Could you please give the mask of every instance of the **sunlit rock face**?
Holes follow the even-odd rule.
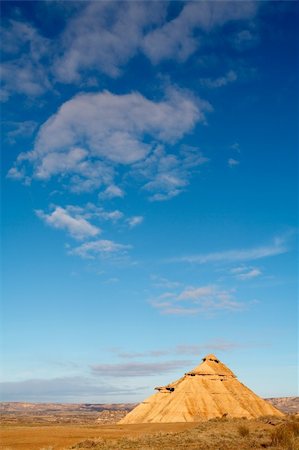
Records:
[[[283,414],[270,404],[255,394],[238,380],[232,371],[215,356],[210,354],[205,357],[199,365],[179,379],[167,385],[155,388],[159,391],[141,403],[119,422],[123,424],[143,423],[194,422],[220,417],[253,418],[268,415],[283,416]]]

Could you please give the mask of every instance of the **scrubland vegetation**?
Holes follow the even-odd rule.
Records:
[[[243,450],[267,448],[269,450],[299,450],[299,420],[295,417],[290,417],[282,419],[273,418],[269,417],[256,420],[236,419],[215,419],[195,425],[193,429],[177,433],[166,433],[162,431],[154,434],[146,434],[146,426],[145,433],[139,436],[131,437],[127,436],[116,439],[110,438],[87,439],[72,446],[71,449],[118,450],[118,449],[129,450],[175,450],[179,449],[194,450]]]
[[[51,406],[39,406],[37,411],[33,411],[27,406],[16,412],[16,405],[5,406],[2,412],[2,425],[0,429],[0,450],[85,450],[89,449],[98,450],[245,450],[256,449],[279,450],[299,450],[299,419],[298,408],[295,414],[291,413],[281,417],[268,416],[250,420],[243,418],[238,419],[225,417],[194,423],[166,423],[136,424],[132,425],[124,424],[120,425],[116,424],[120,414],[125,414],[132,406],[123,405],[119,410],[105,405],[103,412],[99,406],[78,407],[61,405]],[[26,415],[24,410],[28,411]]]

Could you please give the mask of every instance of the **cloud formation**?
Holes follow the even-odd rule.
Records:
[[[77,376],[72,377],[64,377],[48,379],[30,379],[21,381],[5,382],[0,382],[1,401],[27,401],[36,402],[47,401],[51,402],[56,401],[71,401],[78,402],[80,398],[82,401],[90,401],[108,395],[119,395],[124,394],[133,395],[132,388],[126,387],[114,386],[102,382],[99,384],[94,379]]]
[[[193,287],[188,287],[179,292],[166,292],[151,301],[151,305],[163,314],[172,315],[183,315],[210,314],[219,311],[239,311],[244,309],[244,303],[237,301],[235,298],[233,290],[223,290],[216,286],[208,285],[207,286]]]
[[[231,167],[231,168],[240,164],[240,162],[234,158],[229,158],[228,161],[228,166]]]
[[[120,76],[122,67],[136,54],[147,28],[160,24],[164,16],[166,4],[160,3],[153,5],[140,2],[107,2],[89,2],[85,8],[80,10],[79,14],[74,16],[69,22],[61,40],[61,57],[57,58],[54,65],[54,74],[60,81],[69,83],[79,81],[83,72],[92,68],[111,77]]]
[[[227,263],[232,262],[256,260],[273,256],[279,255],[285,253],[289,251],[289,247],[287,243],[286,237],[276,237],[272,243],[268,245],[250,248],[246,249],[230,250],[225,251],[208,253],[204,254],[196,254],[188,256],[184,256],[170,259],[168,262],[178,262],[185,263],[183,262],[202,264],[223,262]]]
[[[6,101],[11,95],[16,93],[28,96],[38,96],[44,94],[47,90],[51,89],[51,84],[48,77],[45,64],[44,63],[48,56],[50,51],[50,45],[49,40],[41,36],[31,25],[21,22],[12,19],[7,26],[2,25],[1,29],[2,43],[2,62],[0,68],[0,73],[3,86],[1,90],[1,100]]]
[[[70,254],[79,256],[85,259],[90,259],[101,258],[105,259],[109,258],[120,259],[126,255],[131,246],[123,244],[118,243],[111,240],[106,240],[102,239],[84,243],[76,247],[69,249],[68,253]]]
[[[198,356],[205,352],[230,351],[241,347],[245,347],[248,345],[228,341],[221,339],[216,340],[200,344],[179,344],[172,348],[151,350],[143,352],[127,352],[120,350],[114,350],[120,358],[127,359],[143,358],[164,357],[170,355],[187,355]]]
[[[247,21],[253,19],[258,9],[256,2],[249,1],[243,2],[215,2],[204,1],[200,2],[186,2],[176,16],[167,22],[167,3],[161,2],[153,4],[138,2],[124,2],[120,3],[106,2],[91,2],[70,20],[62,36],[60,44],[60,50],[62,54],[55,59],[53,71],[58,80],[67,83],[78,83],[81,79],[83,74],[92,69],[114,78],[120,76],[124,67],[130,59],[139,53],[145,54],[154,65],[168,59],[183,63],[198,49],[204,40],[206,33],[210,33],[230,21]],[[239,41],[247,38],[241,34],[235,37]]]
[[[47,214],[41,210],[36,210],[35,212],[37,216],[41,219],[48,225],[54,228],[66,230],[73,238],[80,240],[93,237],[101,233],[101,229],[95,226],[90,223],[79,214],[77,214],[74,210],[72,215],[68,210],[58,206],[57,205],[51,213]]]
[[[157,193],[157,197],[171,197],[178,194],[187,183],[188,171],[206,160],[197,151],[183,150],[181,156],[167,155],[165,150],[157,150],[157,143],[174,145],[199,122],[205,122],[205,113],[211,110],[209,103],[191,96],[185,92],[175,89],[169,89],[167,97],[160,101],[152,101],[137,93],[122,95],[116,95],[106,91],[98,93],[80,94],[63,104],[58,111],[43,124],[38,133],[33,150],[19,155],[15,164],[8,174],[11,178],[17,178],[47,180],[54,176],[59,176],[68,181],[71,190],[78,192],[104,188],[102,197],[107,198],[120,197],[124,195],[122,190],[116,186],[113,180],[119,166],[129,167],[133,165],[133,173],[140,173],[148,180],[143,189]],[[140,166],[134,166],[137,162],[141,162]]]
[[[242,267],[237,267],[232,269],[231,271],[237,279],[244,281],[252,279],[257,277],[261,275],[262,273],[263,272],[259,269],[255,267],[250,267],[240,266]]]
[[[94,375],[106,376],[119,378],[126,377],[131,377],[148,376],[160,374],[173,372],[184,367],[188,367],[190,365],[190,361],[184,360],[174,360],[176,361],[156,362],[135,362],[112,364],[106,364],[94,365],[90,367]]]
[[[195,169],[209,161],[208,158],[204,157],[198,148],[192,147],[182,146],[181,150],[176,154],[171,154],[166,152],[163,146],[159,146],[143,161],[137,163],[133,166],[132,175],[148,181],[144,184],[143,189],[149,192],[151,201],[164,201],[179,195],[188,186],[190,177]]]
[[[131,216],[133,217],[129,217],[126,221],[128,225],[130,228],[134,228],[139,225],[143,222],[144,218],[143,216]]]
[[[115,185],[111,184],[113,185],[108,186],[104,191],[99,194],[99,198],[104,200],[106,199],[119,198],[123,198],[125,194],[123,190],[119,187]]]
[[[201,78],[200,81],[201,85],[212,89],[222,87],[237,80],[237,76],[235,72],[236,71],[230,70],[224,76],[216,78],[217,79],[207,78]]]
[[[26,120],[21,122],[15,121],[4,121],[2,124],[3,128],[8,130],[6,134],[6,138],[8,143],[11,144],[15,144],[18,139],[23,138],[27,138],[32,136],[34,132],[38,125],[37,122],[30,120]]]
[[[121,76],[130,60],[140,54],[145,55],[154,65],[168,59],[182,63],[199,49],[204,48],[207,34],[211,35],[229,22],[240,22],[240,27],[231,43],[236,48],[240,50],[245,49],[256,40],[256,36],[248,29],[242,26],[255,17],[259,6],[257,2],[250,1],[236,2],[227,1],[223,2],[185,2],[182,7],[178,8],[176,16],[168,20],[168,11],[169,3],[165,2],[146,3],[142,2],[102,2],[87,2],[68,8],[66,27],[50,39],[40,34],[39,30],[24,21],[12,20],[2,26],[1,33],[3,40],[3,62],[1,66],[1,75],[4,85],[1,95],[2,100],[6,101],[12,94],[23,94],[29,96],[40,96],[59,83],[81,85],[98,84],[94,75],[102,74],[114,78]],[[208,41],[211,45],[211,36]]]

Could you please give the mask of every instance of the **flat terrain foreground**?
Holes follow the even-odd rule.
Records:
[[[43,449],[48,450],[61,450],[88,439],[95,440],[101,438],[109,440],[125,437],[136,438],[141,435],[161,432],[165,433],[174,432],[179,432],[193,428],[197,425],[193,423],[181,423],[179,424],[152,424],[130,425],[94,425],[82,426],[65,424],[61,425],[33,426],[3,425],[0,430],[0,450],[39,450]]]
[[[2,427],[0,437],[1,441],[0,450],[66,450],[73,449],[87,450],[91,448],[95,450],[220,450],[246,450],[267,448],[267,450],[299,450],[299,422],[295,417],[280,419],[267,417],[256,420],[228,419],[214,419],[207,422],[195,423],[153,424],[123,425],[75,425],[67,424],[42,426],[6,425]]]
[[[254,449],[281,450],[299,450],[299,435],[298,398],[288,399],[275,399],[284,405],[285,411],[292,413],[282,417],[266,417],[253,420],[228,418],[214,419],[205,422],[195,423],[179,423],[125,424],[117,425],[117,422],[134,406],[131,404],[114,405],[66,404],[41,404],[1,403],[0,450],[65,450],[74,449],[83,450],[92,448],[94,450],[224,450],[249,450]]]

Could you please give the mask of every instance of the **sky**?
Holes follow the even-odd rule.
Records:
[[[240,380],[262,397],[297,396],[297,270],[298,92],[298,2],[289,1],[231,2],[103,1],[3,1],[2,8],[1,116],[2,120],[2,249],[1,392],[3,401],[44,402],[139,402],[153,392],[153,387],[171,382],[196,366],[207,353],[213,353],[232,369]]]

